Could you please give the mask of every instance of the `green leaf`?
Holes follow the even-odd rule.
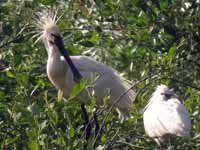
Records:
[[[104,134],[101,138],[101,141],[104,145],[107,141],[107,139],[105,135]]]
[[[6,73],[7,77],[11,78],[15,78],[15,76],[12,72],[8,71]]]
[[[172,46],[169,50],[168,55],[169,58],[173,58],[175,56],[176,52],[176,46]]]
[[[8,145],[14,142],[18,139],[17,135],[16,137],[7,139],[5,141],[5,145]]]
[[[57,125],[58,123],[58,113],[54,110],[53,110],[49,112],[49,114],[51,117],[54,124]]]
[[[169,64],[172,64],[172,62],[176,54],[176,46],[172,46],[169,50],[167,57]]]
[[[30,150],[38,150],[39,148],[39,146],[36,140],[32,140],[34,141],[29,141],[28,146]]]
[[[73,138],[75,134],[75,131],[73,127],[70,127],[68,131],[68,134],[70,138]]]
[[[91,137],[87,142],[87,150],[93,150],[93,139]]]
[[[2,98],[3,99],[5,95],[6,94],[2,91],[0,91],[0,98]]]
[[[82,80],[78,83],[74,85],[76,86],[74,86],[71,93],[70,94],[69,99],[72,99],[76,97],[86,88],[87,82],[86,80]]]
[[[98,41],[99,37],[99,36],[98,32],[94,31],[93,34],[93,35],[90,39],[89,41],[93,43],[94,44]]]
[[[98,150],[103,150],[105,146],[100,145],[95,149]]]
[[[47,5],[51,5],[51,6],[57,1],[51,0],[42,0],[42,2],[41,0],[42,4]]]
[[[96,98],[95,97],[91,97],[91,100],[90,107],[93,108],[96,106]]]
[[[43,79],[39,79],[37,82],[37,86],[42,87],[42,89],[45,85],[45,83]]]
[[[83,35],[82,32],[78,32],[74,33],[74,39],[75,41],[79,41],[83,39]]]
[[[110,96],[106,96],[103,98],[104,106],[108,107],[109,102],[110,98]]]
[[[160,1],[160,7],[162,11],[165,11],[169,5],[168,6],[168,1]]]

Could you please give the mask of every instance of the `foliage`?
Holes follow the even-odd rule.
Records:
[[[0,59],[7,61],[10,65],[10,70],[0,73],[0,139],[1,149],[28,149],[32,150],[45,149],[81,149],[85,142],[83,136],[84,132],[83,127],[83,121],[80,114],[80,104],[76,102],[76,96],[80,91],[77,86],[72,95],[72,99],[58,102],[56,96],[56,91],[47,78],[45,66],[47,57],[46,51],[41,43],[33,45],[35,40],[31,39],[35,14],[36,12],[40,12],[46,7],[53,9],[58,8],[59,13],[62,17],[58,24],[64,38],[65,45],[71,55],[88,55],[114,68],[133,83],[141,80],[145,77],[149,78],[140,82],[135,89],[138,93],[137,98],[134,104],[132,113],[133,117],[123,123],[118,122],[116,110],[112,110],[103,124],[108,108],[105,106],[99,109],[105,110],[98,117],[100,125],[104,124],[100,135],[97,140],[96,149],[100,150],[105,149],[156,149],[156,144],[146,136],[143,128],[142,115],[142,110],[155,87],[160,83],[164,83],[172,87],[189,111],[192,123],[192,128],[191,137],[187,139],[177,138],[177,146],[172,146],[171,149],[186,149],[195,150],[200,148],[200,97],[199,93],[200,89],[200,44],[199,1],[191,0],[165,0],[161,1],[153,0],[149,1],[145,0],[129,0],[125,1],[117,0],[87,0],[70,0],[66,1],[40,0],[35,0],[31,1],[0,1],[0,24],[1,28],[0,33]],[[92,100],[93,102],[87,106],[87,110],[91,118],[96,103]],[[92,136],[87,148],[90,149],[93,141]],[[83,83],[80,88],[87,88],[87,83]]]

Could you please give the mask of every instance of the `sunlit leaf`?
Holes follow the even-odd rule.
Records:
[[[6,75],[10,78],[15,78],[15,76],[12,72],[8,71],[7,70]]]
[[[73,138],[75,134],[75,131],[73,127],[70,127],[68,131],[68,134],[70,138]]]
[[[29,141],[28,146],[30,150],[38,150],[39,149],[39,145],[38,145],[37,141],[33,140],[31,141]]]
[[[87,81],[86,80],[82,80],[74,86],[73,89],[70,94],[69,99],[72,99],[79,95],[85,88],[87,84]]]

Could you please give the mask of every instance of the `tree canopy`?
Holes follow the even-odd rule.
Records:
[[[37,13],[42,13],[44,9],[58,10],[58,16],[62,16],[57,22],[63,37],[65,46],[69,51],[70,55],[85,55],[90,56],[99,61],[104,63],[118,71],[121,75],[127,79],[137,92],[137,96],[133,105],[132,116],[129,120],[120,123],[117,117],[117,113],[114,108],[111,113],[107,113],[108,108],[105,100],[104,111],[98,115],[99,124],[103,126],[96,142],[96,149],[100,150],[105,149],[155,149],[157,146],[145,133],[142,120],[142,110],[157,85],[161,83],[165,84],[174,89],[174,91],[190,113],[192,125],[191,137],[186,139],[178,138],[175,146],[171,146],[171,149],[186,149],[195,150],[200,148],[200,36],[200,2],[195,0],[128,0],[124,1],[120,0],[69,0],[65,1],[43,0],[21,1],[6,1],[0,1],[0,59],[4,65],[0,65],[0,141],[1,149],[28,149],[32,150],[45,149],[82,149],[82,145],[86,142],[83,137],[84,132],[83,125],[83,121],[80,115],[80,104],[75,100],[80,91],[87,87],[87,83],[82,82],[74,89],[72,95],[72,101],[64,100],[58,103],[56,90],[50,82],[46,74],[46,66],[47,54],[42,42],[34,43],[36,38],[32,38],[36,30],[35,28]],[[92,116],[96,103],[91,99],[91,104],[86,107],[90,117]],[[87,143],[88,149],[92,149],[94,140],[91,136],[91,140]],[[2,66],[6,68],[9,64],[9,69],[3,70]]]

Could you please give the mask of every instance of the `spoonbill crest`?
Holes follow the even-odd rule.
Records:
[[[158,145],[163,146],[167,146],[171,140],[172,141],[173,141],[175,136],[184,137],[190,136],[191,124],[188,111],[185,108],[177,98],[175,98],[176,96],[173,91],[169,89],[166,85],[160,85],[158,86],[156,90],[152,95],[146,107],[143,115],[144,127],[146,132],[148,136],[152,138],[156,141]]]
[[[40,31],[39,31],[38,35],[40,35],[38,39],[42,38],[46,49],[48,54],[47,67],[47,74],[49,79],[52,83],[58,90],[58,99],[61,99],[63,95],[66,99],[76,83],[75,81],[80,80],[81,76],[85,79],[89,78],[95,74],[99,74],[100,76],[95,82],[94,92],[96,98],[96,102],[99,106],[103,104],[103,98],[106,96],[110,96],[109,105],[113,104],[117,107],[119,114],[120,119],[124,120],[123,119],[129,116],[132,106],[133,101],[136,95],[133,90],[128,91],[117,103],[116,101],[119,96],[130,88],[130,85],[111,68],[102,63],[95,60],[89,57],[85,56],[69,56],[67,51],[64,46],[59,29],[56,24],[58,20],[56,14],[51,13],[47,13],[40,17],[39,24]],[[87,103],[88,98],[81,97],[81,102]],[[87,94],[85,92],[83,95]]]

